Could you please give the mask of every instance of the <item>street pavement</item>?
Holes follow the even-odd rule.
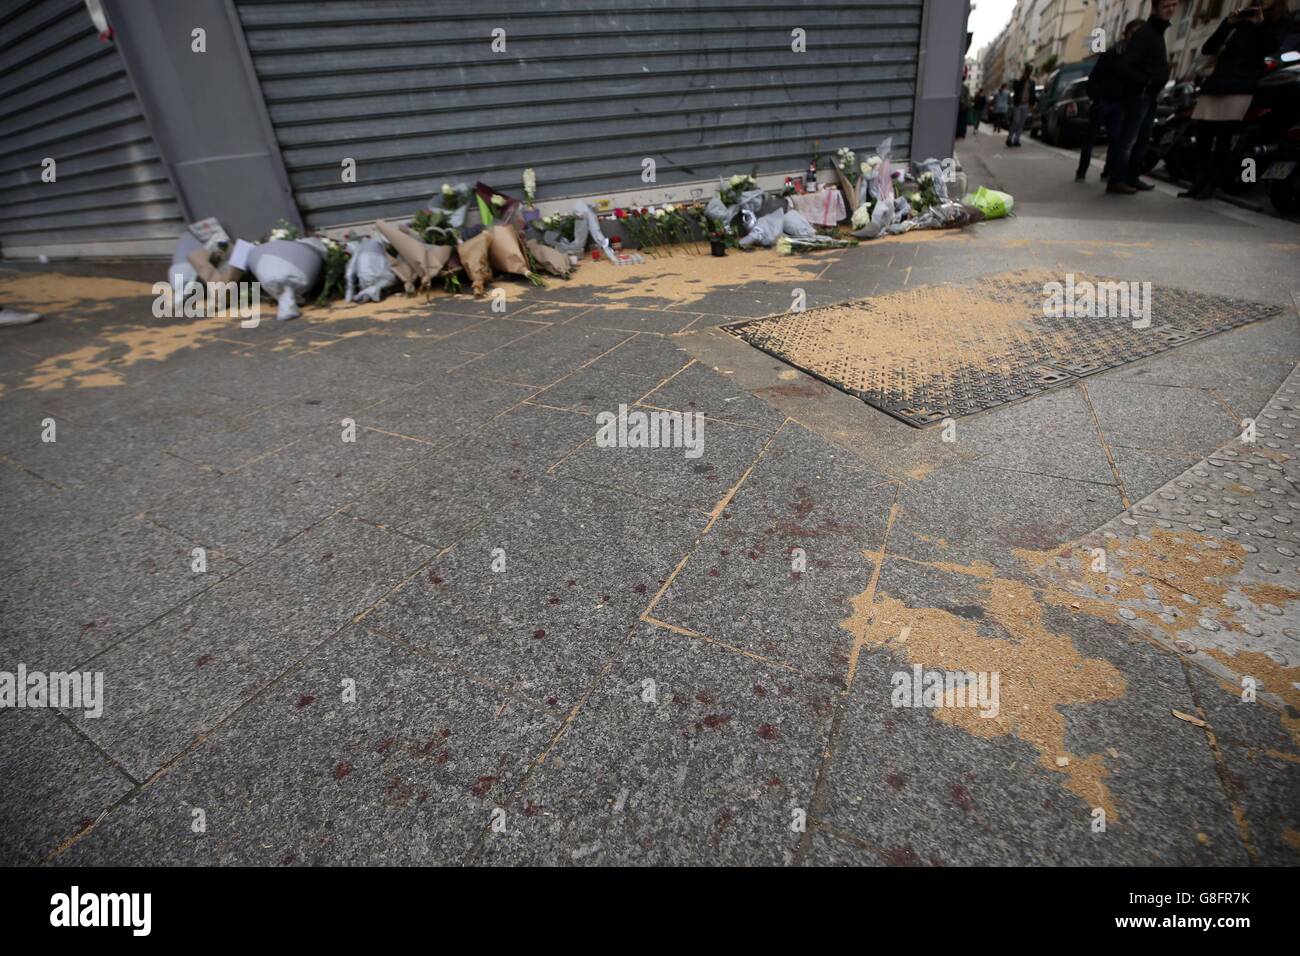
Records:
[[[598,283],[512,286],[505,314],[465,297],[396,301],[381,321],[362,315],[242,329],[229,320],[152,320],[139,290],[94,302],[71,281],[45,289],[45,322],[0,332],[0,670],[103,672],[103,715],[37,708],[0,710],[0,861],[55,864],[763,864],[782,865],[1293,864],[1300,862],[1300,571],[1285,536],[1266,542],[1272,573],[1251,562],[1253,630],[1236,629],[1228,604],[1204,613],[1224,625],[1181,650],[1158,628],[1167,595],[1130,592],[1133,550],[1170,535],[1226,536],[1201,516],[1142,508],[1187,476],[1246,460],[1250,473],[1222,495],[1259,493],[1272,515],[1297,515],[1294,412],[1298,227],[1223,204],[1176,200],[1171,186],[1128,198],[1073,179],[1073,159],[1034,143],[1007,150],[999,137],[973,133],[957,150],[970,180],[1014,193],[1017,216],[955,232],[914,234],[772,265],[772,272],[614,297]],[[957,421],[954,430],[912,428],[746,345],[717,327],[789,309],[798,288],[811,306],[974,279],[1015,269],[1087,273],[1285,306],[1282,314]],[[602,447],[595,417],[623,405],[704,415],[703,449]],[[997,709],[895,705],[917,670],[999,676]],[[1171,587],[1201,601],[1226,601],[1222,572],[1180,553]],[[1113,539],[1112,568],[1097,582],[1078,566]],[[1259,445],[1240,445],[1243,420],[1259,418]]]

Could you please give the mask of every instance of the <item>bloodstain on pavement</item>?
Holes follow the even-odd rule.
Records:
[[[899,866],[919,866],[923,865],[923,861],[910,846],[898,846],[890,849],[887,853],[888,860],[892,865]]]
[[[298,700],[294,706],[298,709],[302,709],[310,705],[315,702],[316,698],[313,695],[303,694]]]
[[[757,728],[757,735],[764,740],[775,740],[778,736],[778,731],[776,727],[770,724],[764,723]]]
[[[703,717],[703,721],[704,726],[710,729],[717,729],[727,724],[731,720],[730,715],[710,714]]]
[[[535,639],[541,639],[545,638],[546,634],[545,629],[538,629],[533,632],[532,637]]]
[[[907,781],[907,776],[896,773],[891,773],[886,777],[886,781],[891,788],[897,791],[903,789]]]
[[[471,792],[480,800],[486,797],[493,785],[497,782],[497,778],[490,776],[484,776],[478,778],[477,782],[471,787]]]
[[[334,778],[337,780],[341,780],[352,772],[350,764],[345,761],[339,763],[334,770]]]
[[[716,830],[711,840],[714,849],[718,848],[722,833],[734,818],[733,813],[729,810],[723,810],[715,820],[714,823]]]
[[[969,792],[961,784],[952,784],[950,790],[951,801],[964,811],[969,812],[974,810],[974,802]]]
[[[390,749],[397,740],[397,736],[392,736],[382,741],[377,749],[377,753],[384,753]]]
[[[211,655],[206,654],[199,657],[196,662],[196,666],[200,668],[205,666],[215,661],[215,657]]]

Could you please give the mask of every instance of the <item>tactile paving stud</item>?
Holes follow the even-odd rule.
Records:
[[[1121,621],[1237,686],[1251,654],[1262,654],[1285,668],[1300,662],[1300,463],[1290,452],[1235,442],[1227,444],[1092,533],[1078,540],[1068,559],[1040,564],[1038,572],[1074,594],[1111,604]],[[1083,557],[1097,546],[1107,548],[1109,568],[1102,581],[1089,572]],[[1287,704],[1274,688],[1261,687],[1261,699],[1279,708]],[[1279,394],[1300,384],[1299,367],[1291,373]]]

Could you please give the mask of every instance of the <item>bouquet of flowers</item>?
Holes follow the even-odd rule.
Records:
[[[349,235],[347,246],[350,256],[346,270],[346,289],[345,300],[349,302],[379,301],[386,291],[399,283],[399,279],[395,272],[385,244],[380,238],[354,238]]]
[[[856,158],[855,152],[847,147],[841,147],[836,152],[834,161],[835,167],[852,185],[856,185],[860,171]]]
[[[711,254],[715,257],[724,257],[728,246],[736,246],[736,238],[725,222],[708,214],[706,210],[696,207],[697,220],[709,243]]]
[[[879,194],[879,178],[883,162],[879,155],[873,155],[861,164],[862,177],[867,186],[868,198],[874,200]]]
[[[432,212],[439,212],[445,215],[445,227],[460,231],[466,224],[466,218],[469,211],[471,191],[464,183],[454,186],[444,183],[439,193],[430,200],[427,208]]]
[[[316,305],[324,305],[333,300],[343,298],[346,293],[346,278],[351,254],[347,246],[326,236],[319,237],[326,250],[323,272],[323,282],[321,291],[316,301]]]
[[[522,182],[525,200],[525,206],[523,212],[523,218],[525,225],[538,219],[539,215],[534,205],[536,190],[536,174],[532,168],[526,168],[523,173]]]
[[[744,174],[737,174],[732,176],[724,183],[719,192],[719,197],[724,205],[730,207],[740,203],[742,195],[757,188],[757,183],[754,175]]]
[[[287,320],[299,317],[299,302],[315,285],[319,278],[328,252],[326,246],[318,239],[285,238],[273,237],[265,243],[255,246],[249,255],[248,268],[261,284],[262,290],[277,300],[277,320]],[[299,231],[283,222],[273,233],[287,227],[286,235]]]
[[[513,223],[500,223],[490,227],[487,232],[490,237],[488,252],[488,261],[493,271],[502,274],[521,275],[537,286],[544,286],[545,282],[536,270],[534,262],[521,241],[517,228]]]
[[[381,237],[395,250],[396,260],[393,265],[393,271],[402,281],[408,293],[413,293],[418,289],[428,287],[449,263],[456,252],[456,243],[436,245],[424,241],[410,225],[395,226],[383,220],[376,220],[375,227]]]
[[[912,198],[911,205],[916,212],[920,213],[947,200],[945,196],[941,196],[937,187],[935,173],[929,169],[919,175],[918,184],[919,188],[917,194]]]
[[[301,230],[296,226],[284,219],[280,219],[277,224],[270,232],[267,237],[266,241],[279,240],[296,240],[302,238]]]
[[[670,243],[683,246],[690,253],[699,255],[699,250],[693,247],[693,224],[688,210],[692,207],[666,204],[655,211],[655,216],[662,232]],[[668,248],[669,254],[672,255],[672,249]]]
[[[859,164],[855,152],[847,147],[840,147],[833,156],[833,167],[848,209],[856,209],[861,202],[861,187],[864,180],[867,163]]]
[[[825,236],[819,236],[815,238],[800,238],[788,236],[784,236],[776,241],[777,253],[784,255],[789,255],[794,253],[827,248],[844,248],[856,245],[858,241],[851,239],[837,239]]]
[[[423,209],[417,212],[410,223],[410,230],[424,242],[430,245],[455,245],[457,241],[456,232],[449,226],[447,213],[443,210]]]
[[[496,222],[509,222],[515,219],[521,204],[518,200],[496,190],[480,181],[475,184],[474,191],[480,218],[485,228],[491,228]]]
[[[886,137],[879,145],[877,153],[868,159],[867,185],[869,194],[878,201],[887,201],[892,208],[894,192],[894,171],[890,161],[892,137]]]
[[[567,242],[574,242],[576,237],[577,215],[561,213],[554,213],[537,221],[536,228],[545,235],[551,233],[556,233],[559,238]]]
[[[871,218],[875,200],[869,199],[865,202],[854,211],[851,218],[851,225],[854,230],[860,230],[865,228],[871,222]]]
[[[449,212],[466,206],[469,198],[468,193],[464,186],[454,187],[444,182],[440,192],[442,210]]]
[[[652,234],[653,224],[648,218],[648,210],[635,208],[628,209],[616,208],[613,214],[614,218],[621,226],[626,235],[636,244],[637,248],[643,251],[650,252],[650,247],[656,243]]]

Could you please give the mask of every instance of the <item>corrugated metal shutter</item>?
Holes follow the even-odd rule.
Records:
[[[791,3],[787,0],[749,0],[743,4],[657,0],[523,0],[430,4],[421,0],[238,0],[236,4],[299,207],[311,226],[328,226],[411,212],[445,183],[481,176],[490,184],[516,192],[523,167],[537,170],[540,200],[641,188],[641,159],[655,158],[659,185],[709,179],[726,172],[784,173],[806,167],[815,139],[826,154],[841,145],[866,148],[892,132],[896,149],[907,155],[914,103],[923,0]],[[357,160],[357,184],[341,183],[342,159]],[[793,53],[791,30],[806,30],[807,52]],[[506,30],[506,53],[491,52],[492,30]]]
[[[52,257],[166,255],[174,244],[183,218],[116,46],[100,41],[83,0],[8,0],[0,5],[0,183],[0,241],[5,258],[24,258],[44,253]],[[41,181],[43,158],[56,160],[56,182]]]

